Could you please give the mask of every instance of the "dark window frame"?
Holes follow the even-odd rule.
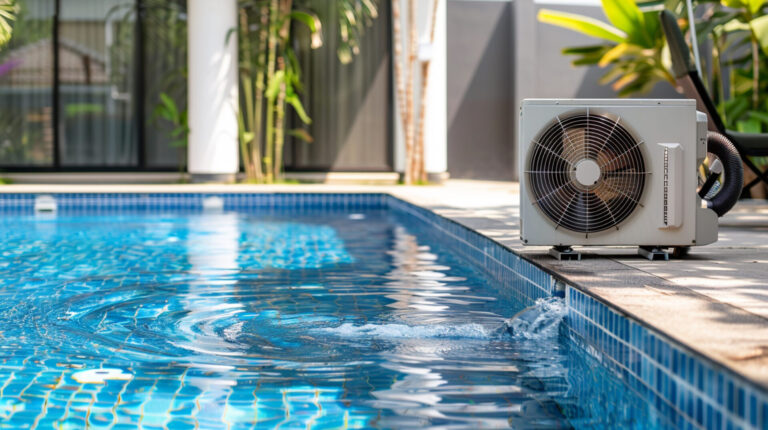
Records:
[[[52,64],[53,70],[52,107],[53,146],[52,165],[8,165],[0,163],[0,171],[9,172],[37,172],[41,173],[66,172],[178,172],[178,165],[149,165],[147,161],[145,108],[146,98],[145,90],[146,86],[144,65],[146,60],[146,49],[143,31],[144,19],[144,0],[135,0],[136,25],[135,38],[136,47],[133,72],[136,83],[134,91],[135,103],[134,113],[137,130],[137,164],[115,166],[101,165],[62,166],[60,148],[62,127],[60,102],[61,98],[60,87],[60,53],[58,48],[60,39],[60,20],[62,0],[55,0],[55,8],[52,29]],[[386,157],[387,168],[357,168],[334,169],[330,166],[285,166],[288,172],[394,172],[394,112],[388,107],[386,115],[387,140]],[[392,35],[391,24],[387,30],[387,47],[389,58],[387,106],[394,106],[394,77]],[[390,23],[392,19],[391,7],[385,7]]]

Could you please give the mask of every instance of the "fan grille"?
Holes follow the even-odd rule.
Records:
[[[631,215],[640,203],[647,173],[641,148],[643,142],[635,139],[620,123],[620,118],[613,118],[603,115],[592,114],[586,112],[554,120],[533,142],[526,174],[535,205],[559,227],[587,234],[603,231],[618,226]]]

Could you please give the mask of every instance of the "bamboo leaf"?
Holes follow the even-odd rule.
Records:
[[[604,45],[590,45],[592,46],[574,47],[569,47],[562,49],[561,53],[564,55],[574,55],[594,53],[598,52],[602,52],[606,50],[610,46]]]
[[[275,99],[280,91],[280,87],[285,80],[285,72],[282,70],[278,70],[273,76],[267,84],[265,92],[266,97],[270,99]]]
[[[737,121],[737,131],[744,133],[761,133],[761,125],[759,120],[755,119],[745,120]]]
[[[657,11],[651,11],[647,12],[644,12],[645,34],[649,42],[646,48],[654,48],[660,41],[662,44],[665,39],[663,31],[660,26],[661,25],[659,16],[661,12]]]
[[[724,33],[730,33],[740,31],[749,31],[751,27],[749,24],[742,21],[738,18],[734,18],[727,22],[722,26]]]
[[[615,91],[619,91],[639,78],[639,74],[636,72],[630,73],[625,75],[616,81],[612,86]]]
[[[167,110],[169,114],[172,118],[176,118],[178,115],[178,110],[176,104],[171,97],[167,94],[163,92],[159,96],[161,100],[163,105]]]
[[[627,37],[626,33],[601,21],[581,15],[555,11],[546,9],[541,9],[538,14],[538,21],[568,29],[590,36],[619,43],[625,42]]]
[[[725,103],[724,110],[727,114],[727,117],[732,119],[731,121],[732,123],[737,119],[742,117],[749,109],[750,102],[748,94],[744,93],[740,93],[741,96],[730,100]]]
[[[351,63],[353,57],[352,52],[348,44],[341,44],[337,50],[337,54],[339,61],[343,64],[347,64]]]
[[[753,34],[757,40],[759,45],[765,54],[768,55],[768,14],[760,17],[753,19],[749,24]]]
[[[290,94],[286,95],[286,102],[290,104],[294,109],[301,120],[306,124],[311,124],[312,122],[311,118],[307,114],[303,106],[299,97],[295,94]]]
[[[628,38],[635,43],[649,48],[652,42],[645,31],[645,17],[642,11],[638,7],[634,0],[602,0],[602,4],[605,15],[616,28],[626,33]]]
[[[612,68],[601,77],[599,78],[598,83],[601,85],[606,85],[613,81],[617,79],[625,73],[622,69],[618,67]]]
[[[750,12],[754,15],[759,13],[766,0],[748,0],[748,5]]]
[[[725,6],[730,8],[737,9],[744,7],[746,7],[746,4],[744,0],[721,0],[721,4]]]
[[[304,24],[309,28],[311,35],[311,49],[317,49],[323,45],[322,32],[322,25],[320,20],[316,15],[301,11],[291,11],[290,18],[296,20]]]
[[[760,122],[764,124],[768,125],[768,113],[764,112],[756,111],[749,111],[748,114],[751,118]]]
[[[311,143],[315,141],[314,140],[313,137],[304,129],[298,128],[297,129],[293,129],[288,132],[289,135],[296,137],[303,141],[307,143]]]
[[[619,59],[630,50],[631,46],[626,43],[621,43],[612,48],[605,53],[601,58],[597,64],[601,67],[605,67],[611,63]]]
[[[583,57],[570,62],[574,66],[588,66],[595,65],[599,62],[599,58],[587,57]]]
[[[370,0],[362,0],[363,5],[367,8],[368,14],[371,18],[376,19],[378,16],[378,11],[376,5]]]

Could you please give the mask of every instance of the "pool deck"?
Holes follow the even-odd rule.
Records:
[[[519,194],[517,183],[452,180],[441,186],[280,185],[8,185],[0,187],[0,193],[115,192],[375,192],[386,193],[429,209],[485,235],[531,260],[568,283],[590,293],[630,316],[656,329],[668,337],[759,384],[768,392],[768,201],[744,202],[720,220],[720,240],[712,245],[692,248],[690,255],[683,260],[649,261],[637,255],[635,247],[581,249],[584,258],[581,262],[558,261],[548,256],[544,247],[523,247],[519,239]]]

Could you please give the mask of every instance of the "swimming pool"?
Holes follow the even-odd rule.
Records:
[[[504,250],[486,249],[484,265],[438,228],[383,196],[222,196],[204,211],[202,202],[211,196],[59,196],[57,213],[34,213],[28,195],[0,200],[6,214],[0,217],[2,285],[0,289],[0,423],[13,427],[92,428],[427,428],[669,428],[696,423],[650,399],[589,342],[589,331],[562,299],[545,299],[555,290],[551,277],[520,260],[515,273],[493,273],[493,263]],[[548,323],[568,313],[567,324],[538,331],[508,332],[506,320],[538,299]],[[575,306],[589,299],[573,293],[567,299]]]

